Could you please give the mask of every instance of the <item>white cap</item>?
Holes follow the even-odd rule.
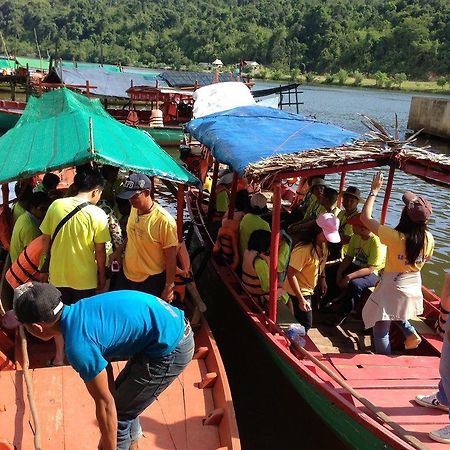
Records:
[[[325,237],[328,242],[335,243],[339,243],[341,240],[339,232],[339,225],[340,221],[334,214],[330,213],[323,213],[316,219],[316,223],[321,227]]]
[[[264,209],[267,205],[267,200],[265,196],[261,193],[256,193],[251,196],[250,203],[251,207],[255,208]]]

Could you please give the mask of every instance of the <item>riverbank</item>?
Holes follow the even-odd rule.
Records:
[[[343,76],[339,77],[339,73],[332,75],[321,75],[309,73],[305,75],[281,74],[277,71],[273,71],[264,76],[254,75],[253,79],[283,84],[287,82],[296,82],[302,84],[313,86],[326,86],[341,87],[382,89],[388,91],[399,91],[413,93],[424,93],[450,96],[450,83],[446,83],[442,86],[438,85],[438,81],[418,81],[410,80],[400,81],[402,77],[396,80],[382,73],[378,79],[365,77]],[[275,75],[278,75],[275,80],[270,77]]]

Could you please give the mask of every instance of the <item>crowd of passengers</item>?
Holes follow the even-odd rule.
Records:
[[[422,340],[409,320],[423,312],[423,302],[420,271],[425,262],[431,258],[434,247],[433,237],[427,229],[427,223],[433,210],[429,200],[406,191],[402,198],[404,205],[398,225],[394,228],[380,224],[372,215],[373,205],[383,183],[383,174],[377,173],[374,177],[365,204],[358,187],[350,186],[338,193],[323,177],[312,177],[300,182],[288,208],[281,214],[281,235],[278,258],[278,301],[285,303],[300,324],[308,331],[312,325],[314,308],[329,312],[333,324],[340,325],[351,314],[361,315],[366,329],[372,329],[375,352],[383,354],[391,354],[389,335],[392,321],[396,323],[405,336],[404,346],[406,350],[416,349]],[[258,300],[263,308],[267,309],[269,293],[269,271],[271,232],[271,216],[267,206],[267,197],[253,186],[248,186],[243,180],[239,180],[232,219],[228,213],[232,175],[226,172],[218,180],[215,216],[221,220],[214,251],[221,253],[239,274],[248,292]],[[336,206],[341,196],[341,207]]]
[[[119,176],[119,169],[111,166],[95,167],[88,164],[77,167],[73,184],[61,190],[59,177],[52,173],[47,173],[39,183],[29,179],[16,183],[15,190],[17,198],[13,206],[13,228],[10,246],[11,267],[8,280],[14,288],[28,280],[34,264],[30,259],[37,255],[38,272],[30,279],[53,284],[61,293],[63,303],[70,305],[82,299],[107,290],[131,289],[152,294],[171,303],[177,293],[176,280],[180,256],[183,260],[183,247],[178,240],[176,221],[154,198],[154,191],[151,179],[142,173]],[[56,355],[48,365],[63,365],[65,356],[62,338],[55,339]],[[186,278],[188,273],[180,272]]]

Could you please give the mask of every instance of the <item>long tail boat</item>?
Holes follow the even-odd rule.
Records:
[[[181,244],[183,237],[183,198],[186,185],[196,185],[198,181],[141,131],[119,123],[106,113],[98,100],[91,100],[66,89],[60,89],[30,100],[24,113],[17,125],[0,139],[1,170],[0,183],[58,169],[90,162],[108,164],[135,171],[139,171],[172,183],[178,197],[177,212],[178,235]],[[32,448],[50,450],[71,449],[75,450],[96,448],[99,437],[94,403],[78,375],[70,366],[46,367],[46,361],[51,360],[55,348],[29,336],[25,345],[23,329],[19,335],[0,328],[0,450],[28,450]],[[144,436],[138,444],[141,449],[220,449],[240,450],[240,443],[231,395],[225,370],[216,344],[203,314],[204,309],[194,287],[190,285],[192,314],[195,331],[196,354],[193,360],[179,378],[141,416]],[[12,306],[3,280],[0,301],[0,317]],[[116,373],[124,366],[125,362],[117,361],[112,364]],[[8,201],[7,187],[4,183],[4,209]]]
[[[192,236],[190,247],[196,259],[197,284],[211,280],[217,293],[211,301],[234,301],[284,376],[275,383],[290,382],[300,397],[306,400],[317,413],[349,448],[380,449],[438,449],[446,446],[429,439],[428,432],[448,424],[448,414],[416,405],[413,400],[417,394],[435,393],[439,377],[438,368],[442,342],[431,327],[439,316],[440,298],[424,287],[424,316],[413,320],[422,338],[420,346],[413,352],[387,356],[375,354],[357,344],[364,340],[362,325],[353,335],[349,329],[317,323],[308,334],[303,349],[284,332],[296,319],[277,300],[277,257],[270,257],[270,297],[268,311],[245,289],[239,276],[220,254],[212,252],[213,240],[212,236],[215,193],[220,164],[227,164],[233,172],[228,218],[233,219],[235,197],[240,177],[260,184],[271,191],[271,255],[278,255],[283,183],[296,177],[307,177],[328,174],[340,174],[340,191],[345,190],[346,174],[371,168],[388,167],[389,173],[380,222],[385,222],[395,172],[399,170],[431,182],[448,186],[450,181],[450,158],[409,146],[411,140],[401,141],[396,133],[393,137],[379,124],[371,122],[372,131],[364,137],[338,127],[270,108],[247,106],[208,115],[191,121],[186,128],[202,146],[202,151],[185,159],[202,179],[209,161],[213,160],[213,178],[210,198],[202,190],[190,189],[186,197],[191,218]],[[219,292],[226,292],[224,299]],[[394,328],[390,335],[395,337]]]

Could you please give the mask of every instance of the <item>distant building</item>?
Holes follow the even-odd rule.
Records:
[[[211,68],[211,63],[205,62],[199,62],[198,65],[201,69],[206,70],[210,70]]]
[[[244,60],[244,67],[250,67],[254,69],[258,67],[260,65],[256,61]]]
[[[219,59],[217,59],[211,63],[211,66],[214,68],[219,68],[223,67],[223,64],[221,60]]]

